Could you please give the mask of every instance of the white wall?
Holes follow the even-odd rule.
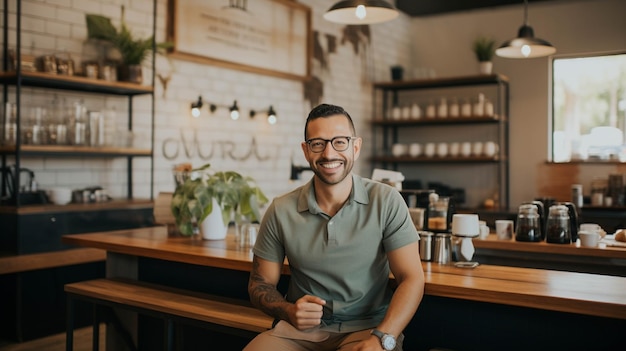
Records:
[[[516,207],[519,203],[543,195],[538,191],[541,166],[548,160],[550,119],[549,82],[549,67],[551,62],[549,58],[522,60],[507,59],[496,57],[494,61],[494,72],[508,76],[510,80],[510,180],[511,206]],[[523,23],[523,5],[435,16],[415,18],[412,24],[413,65],[433,68],[439,76],[469,75],[477,73],[477,63],[471,50],[471,43],[476,36],[481,34],[494,37],[498,44],[516,36],[518,29]],[[551,42],[557,49],[557,55],[587,53],[620,50],[626,51],[626,22],[623,17],[626,12],[626,2],[621,0],[581,0],[540,3],[530,3],[528,12],[529,24],[534,28],[535,36]],[[581,167],[579,179],[588,194],[591,179],[595,176],[605,177],[615,168],[611,166],[591,165]]]

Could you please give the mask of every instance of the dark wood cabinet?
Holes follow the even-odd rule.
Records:
[[[146,227],[154,225],[152,201],[136,201],[131,203],[75,205],[59,206],[24,206],[19,209],[0,206],[0,222],[3,226],[0,236],[0,260],[8,260],[12,257],[30,257],[37,259],[38,255],[57,252],[61,255],[73,255],[75,247],[65,244],[60,240],[63,235]],[[65,265],[52,262],[48,267],[18,271],[0,275],[0,339],[16,341],[26,341],[65,331],[65,297],[63,287],[67,283],[104,277],[105,271],[104,260],[98,262],[87,262],[76,264]],[[86,305],[77,306],[77,326],[87,325],[91,321],[90,310]]]

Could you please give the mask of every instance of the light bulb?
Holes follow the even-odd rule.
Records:
[[[239,117],[239,111],[237,110],[231,110],[230,115],[231,119],[233,120],[237,120]]]
[[[531,53],[531,49],[529,45],[523,45],[521,49],[521,52],[524,57],[528,57]]]
[[[272,125],[276,124],[277,123],[277,119],[276,115],[272,114],[270,114],[267,119],[269,124]]]
[[[362,20],[366,17],[367,13],[366,14],[366,9],[364,5],[358,5],[355,11],[355,12],[356,17]]]
[[[199,117],[201,113],[200,108],[196,107],[194,107],[191,109],[191,113],[194,118],[198,118]]]

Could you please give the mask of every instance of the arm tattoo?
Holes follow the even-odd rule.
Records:
[[[253,259],[253,267],[250,276],[248,290],[252,304],[267,314],[275,318],[289,321],[288,316],[284,307],[288,303],[274,285],[265,281],[262,275],[258,271],[258,262]]]

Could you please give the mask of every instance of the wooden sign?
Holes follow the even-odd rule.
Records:
[[[263,74],[302,80],[308,79],[310,75],[311,37],[311,11],[309,7],[293,1],[281,0],[170,0],[168,12],[168,40],[174,43],[173,56],[180,58]]]

